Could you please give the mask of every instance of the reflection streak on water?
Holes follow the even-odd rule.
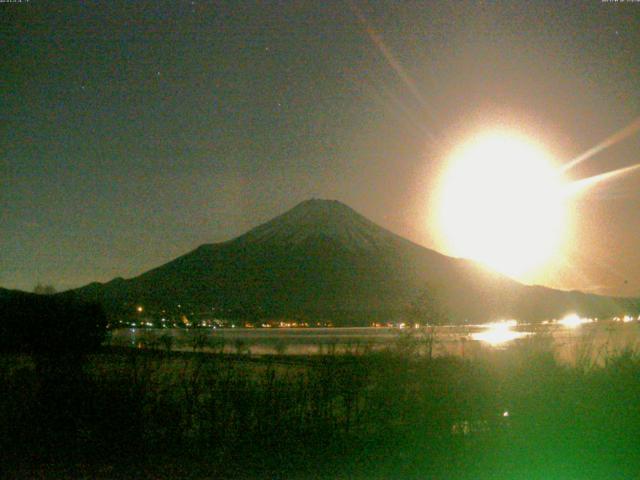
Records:
[[[471,334],[472,339],[484,342],[495,347],[503,346],[507,343],[520,338],[526,337],[533,334],[530,332],[522,332],[513,330],[513,328],[517,326],[517,321],[513,320],[509,320],[507,321],[495,322],[484,325],[485,330],[484,331]]]

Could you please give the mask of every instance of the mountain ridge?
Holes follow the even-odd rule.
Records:
[[[473,261],[450,257],[412,242],[376,224],[341,202],[334,200],[311,199],[300,203],[291,209],[233,239],[218,243],[204,244],[173,260],[130,279],[117,278],[104,284],[95,282],[75,290],[76,295],[102,302],[108,308],[128,308],[137,302],[167,308],[177,304],[188,304],[216,309],[235,316],[264,317],[284,316],[327,317],[353,316],[364,319],[402,316],[409,304],[427,288],[437,288],[453,322],[494,320],[498,318],[515,318],[534,321],[561,316],[571,311],[598,316],[618,314],[629,308],[637,308],[637,300],[605,297],[579,292],[566,292],[542,286],[528,286],[488,269]]]

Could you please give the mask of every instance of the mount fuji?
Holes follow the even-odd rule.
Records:
[[[408,305],[428,288],[435,287],[453,322],[478,322],[507,318],[533,321],[563,316],[569,312],[597,316],[619,315],[630,309],[638,310],[638,299],[616,298],[524,285],[469,260],[449,257],[411,242],[377,225],[339,201],[313,199],[302,202],[290,210],[234,239],[221,243],[205,244],[174,260],[131,279],[118,278],[106,283],[93,283],[75,290],[74,294],[88,300],[101,302],[107,310],[116,311],[140,304],[161,308],[171,308],[178,304],[188,305],[195,309],[214,309],[236,317],[269,318],[285,316],[332,320],[337,324],[364,324],[376,320],[389,320],[401,318]]]

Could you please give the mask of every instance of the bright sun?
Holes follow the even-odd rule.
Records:
[[[454,152],[449,161],[449,165],[441,180],[438,212],[440,229],[449,250],[452,254],[477,260],[496,270],[511,276],[521,276],[544,266],[559,247],[564,236],[566,211],[561,174],[543,149],[519,134],[508,132],[494,132],[475,137]]]

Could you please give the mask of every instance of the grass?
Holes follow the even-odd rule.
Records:
[[[478,354],[472,358],[419,356],[406,338],[385,352],[353,347],[350,354],[328,354],[303,357],[273,355],[253,358],[240,346],[237,354],[203,354],[196,343],[192,352],[172,352],[160,346],[154,350],[106,348],[80,364],[52,358],[56,368],[41,368],[43,360],[6,354],[0,361],[0,413],[0,462],[7,478],[320,478],[564,479],[637,478],[640,471],[640,358],[633,348],[608,354],[602,361],[571,365],[557,361],[546,339],[533,337],[515,348]]]

